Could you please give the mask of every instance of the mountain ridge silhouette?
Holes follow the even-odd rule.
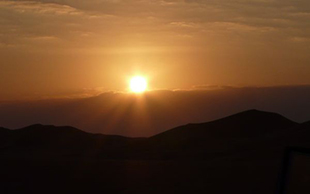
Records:
[[[157,137],[162,135],[165,134],[170,133],[181,128],[185,128],[199,126],[197,127],[205,128],[209,126],[210,125],[214,126],[217,125],[217,129],[224,128],[229,128],[234,126],[232,125],[239,125],[235,127],[241,128],[248,127],[252,127],[252,128],[247,129],[249,133],[251,131],[253,131],[253,127],[256,127],[257,127],[257,130],[261,130],[258,132],[261,133],[265,124],[270,126],[267,128],[273,128],[275,127],[279,129],[277,130],[282,130],[284,128],[288,128],[293,126],[297,124],[297,123],[290,120],[276,113],[267,112],[263,111],[259,111],[255,109],[251,109],[251,110],[244,111],[239,113],[228,116],[223,118],[208,122],[200,123],[191,123],[184,126],[180,126],[156,135],[152,137]],[[250,126],[252,125],[257,125],[259,126]],[[224,132],[229,132],[229,130]],[[247,131],[241,131],[243,132],[247,132]],[[234,133],[237,131],[233,131]],[[225,125],[227,126],[222,126]],[[239,135],[241,134],[236,134]]]
[[[148,138],[134,138],[115,135],[91,134],[70,126],[59,126],[36,124],[25,127],[20,129],[10,130],[4,128],[0,130],[1,140],[0,147],[13,150],[27,148],[28,151],[39,150],[43,152],[44,149],[54,153],[68,154],[73,153],[77,155],[91,155],[99,157],[119,159],[126,158],[170,159],[181,158],[205,158],[220,153],[224,153],[239,152],[247,150],[281,146],[285,146],[285,142],[289,139],[294,136],[298,128],[308,128],[310,122],[300,124],[290,120],[276,113],[261,111],[252,109],[209,122],[183,125],[166,131]],[[305,129],[303,133],[310,133]],[[291,142],[297,142],[295,139]]]

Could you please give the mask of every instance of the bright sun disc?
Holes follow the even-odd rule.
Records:
[[[136,93],[140,93],[144,92],[147,88],[147,82],[145,78],[140,76],[136,76],[132,78],[131,77],[130,83],[130,87],[131,91]]]

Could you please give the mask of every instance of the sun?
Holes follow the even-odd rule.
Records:
[[[147,82],[146,78],[145,78],[141,76],[135,76],[136,77],[132,77],[130,80],[129,87],[130,85],[130,90],[135,93],[141,93],[145,91],[146,91],[147,87]]]

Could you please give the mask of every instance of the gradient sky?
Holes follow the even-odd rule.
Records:
[[[145,75],[149,80],[150,89],[188,89],[205,85],[261,86],[310,84],[310,0],[144,0],[53,0],[19,1],[1,0],[0,5],[0,100],[95,94],[106,91],[126,91],[128,78],[137,74]]]

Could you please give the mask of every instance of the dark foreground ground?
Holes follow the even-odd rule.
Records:
[[[221,158],[210,160],[199,160],[195,161],[185,160],[99,160],[97,161],[89,159],[73,160],[68,159],[58,160],[46,160],[42,159],[34,161],[16,159],[2,160],[0,168],[1,176],[1,193],[111,193],[152,193],[156,194],[187,193],[203,193],[222,194],[226,193],[253,194],[274,194],[276,190],[279,172],[282,162],[280,157],[273,157],[280,153],[275,153],[275,155],[263,156],[257,155],[246,159],[243,157],[235,157]]]

